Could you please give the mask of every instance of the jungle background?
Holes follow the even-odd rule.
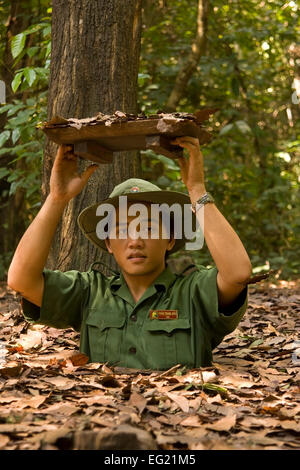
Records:
[[[138,78],[138,112],[155,113],[159,110],[192,112],[202,107],[216,107],[220,110],[206,123],[214,137],[211,143],[202,147],[205,163],[206,188],[214,195],[219,208],[237,232],[249,253],[255,274],[270,269],[277,270],[276,279],[291,279],[298,275],[300,262],[300,219],[297,201],[300,172],[299,165],[299,114],[300,46],[297,40],[299,21],[299,10],[295,2],[253,0],[200,2],[193,0],[157,0],[142,2],[141,45]],[[47,119],[47,102],[51,55],[51,2],[47,0],[0,1],[0,78],[6,84],[6,99],[0,106],[0,278],[5,279],[12,255],[23,233],[41,207],[42,170],[46,137],[36,126]],[[162,188],[185,191],[176,161],[146,151],[141,153],[141,176],[157,184]],[[198,253],[193,253],[194,262],[210,266],[212,260],[206,246]],[[199,3],[204,9],[201,25],[199,21]]]
[[[300,220],[298,196],[299,176],[299,113],[300,79],[299,10],[295,1],[213,0],[17,0],[0,0],[0,209],[0,450],[27,449],[153,449],[166,450],[299,449],[300,413],[299,388],[300,373],[299,322],[300,303],[299,268]],[[49,177],[56,149],[37,126],[57,113],[65,117],[82,118],[116,111],[151,114],[159,110],[192,112],[202,108],[219,108],[206,124],[213,135],[212,142],[203,147],[206,189],[213,194],[218,207],[239,235],[250,256],[254,275],[275,269],[274,276],[249,285],[249,301],[247,313],[238,326],[214,351],[212,367],[188,370],[179,363],[167,371],[139,370],[88,362],[88,357],[78,352],[80,335],[72,329],[61,330],[27,322],[20,309],[20,295],[6,285],[7,269],[20,238],[41,207],[49,189]],[[74,222],[80,209],[107,196],[115,185],[129,177],[143,177],[163,188],[184,191],[176,161],[148,152],[114,154],[114,162],[91,177],[86,188],[69,203],[54,240],[48,267],[84,270],[97,254],[88,241],[81,238]],[[210,266],[213,262],[205,244],[199,252],[188,253],[196,264]],[[178,263],[185,251],[172,259]],[[79,161],[80,171],[89,162]],[[3,100],[3,82],[6,92]]]

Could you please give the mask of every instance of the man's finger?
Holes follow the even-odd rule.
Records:
[[[197,142],[192,142],[188,140],[182,140],[178,141],[177,145],[185,145],[183,144],[188,145],[194,147],[198,147],[198,146]]]
[[[87,183],[88,180],[93,173],[98,167],[99,169],[99,165],[95,164],[91,164],[81,175],[81,179],[85,182],[83,183]]]
[[[68,151],[64,154],[64,158],[68,160],[70,160],[77,161],[77,157],[72,151]]]
[[[61,144],[63,145],[59,145],[59,147],[57,151],[56,158],[57,161],[63,160],[63,157],[64,159],[66,153],[72,150],[72,146],[71,145]]]
[[[175,142],[173,140],[173,142],[182,147],[187,148],[192,150],[196,149],[200,149],[199,141],[198,138],[188,137],[178,137]]]
[[[182,137],[177,137],[173,140],[177,141],[186,140],[193,142],[198,142],[198,138],[196,137],[186,136],[180,136]]]

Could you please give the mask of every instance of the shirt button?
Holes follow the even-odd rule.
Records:
[[[130,319],[135,322],[136,320],[137,322],[137,317],[134,313],[133,315],[131,315]]]
[[[130,347],[129,350],[130,353],[135,354],[136,352],[136,348],[134,347]]]

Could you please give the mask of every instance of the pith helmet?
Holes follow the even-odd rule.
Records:
[[[183,218],[185,204],[191,204],[189,196],[185,193],[174,191],[163,190],[154,184],[142,179],[132,178],[117,185],[107,199],[101,201],[82,210],[77,219],[78,225],[86,237],[97,247],[107,252],[105,241],[101,239],[97,236],[96,229],[97,224],[103,219],[104,215],[96,215],[96,211],[99,205],[111,203],[116,208],[119,204],[119,196],[127,196],[127,201],[142,202],[146,202],[158,204],[166,203],[170,206],[175,203],[180,204],[182,217]],[[184,246],[188,240],[184,237],[184,230],[182,230],[183,234],[181,239],[175,239],[175,243],[173,249],[168,253],[174,253]],[[196,218],[192,212],[193,227],[195,227]]]

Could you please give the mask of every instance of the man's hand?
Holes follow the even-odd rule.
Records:
[[[67,203],[82,190],[91,175],[98,166],[93,164],[89,167],[79,176],[77,169],[77,158],[72,152],[72,146],[61,145],[58,150],[51,173],[50,182],[50,192],[40,210],[35,218],[31,223],[22,237],[19,243],[9,268],[7,282],[9,286],[37,306],[41,306],[44,289],[44,281],[43,270],[46,263],[53,237],[58,224]]]
[[[55,158],[50,178],[50,194],[53,200],[66,203],[71,199],[81,192],[81,191],[94,171],[100,166],[96,164],[90,165],[80,176],[77,169],[78,158],[72,151],[72,145],[60,145]]]
[[[201,151],[198,138],[189,137],[188,135],[183,137],[178,137],[170,143],[186,148],[189,152],[189,158],[181,157],[178,160],[180,168],[181,174],[182,179],[188,190],[190,194],[192,202],[198,199],[206,192],[205,188],[204,175],[204,170],[203,155]]]

